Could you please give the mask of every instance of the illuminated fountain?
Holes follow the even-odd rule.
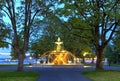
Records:
[[[74,64],[75,64],[75,59],[76,57],[70,52],[63,49],[63,43],[60,38],[59,36],[57,40],[55,43],[56,45],[56,49],[52,51],[48,51],[41,56],[44,58],[46,58],[47,62],[47,64],[60,65]]]

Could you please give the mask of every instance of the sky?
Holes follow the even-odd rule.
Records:
[[[10,55],[10,48],[0,48],[0,55]]]
[[[7,54],[11,52],[11,48],[10,47],[8,48],[0,48],[0,55],[2,53],[6,53]],[[6,16],[3,18],[6,22],[10,22],[9,18]],[[19,6],[20,4],[19,0],[15,0],[18,2],[16,2],[16,6]],[[67,18],[66,19],[63,17],[66,22]],[[65,5],[61,5],[60,7],[64,6]],[[109,36],[108,34],[107,36]]]
[[[0,48],[0,55],[2,53],[6,53],[7,54],[11,52],[11,49],[9,45],[9,48]],[[9,23],[10,21],[8,17],[6,16],[4,16],[3,19],[6,23]],[[15,6],[19,6],[20,4],[20,0],[16,0],[15,4],[17,5]]]
[[[10,48],[0,48],[0,52],[6,52],[4,51],[9,52],[10,52]]]
[[[3,53],[10,53],[11,51],[10,45],[9,48],[0,48],[0,54]],[[3,19],[6,23],[10,23],[10,18],[9,20],[8,16],[4,16]],[[20,6],[20,0],[16,0],[15,2],[15,6],[18,7]],[[63,4],[61,5],[59,5],[59,7],[63,7],[65,5]],[[57,3],[55,6],[58,7]],[[67,19],[66,17],[66,19],[64,18],[66,21]],[[16,11],[17,11],[17,10],[16,9]]]

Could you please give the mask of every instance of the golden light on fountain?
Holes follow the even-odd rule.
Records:
[[[61,41],[60,37],[58,37],[57,41],[54,43],[57,44],[56,51],[59,52],[60,52],[62,48],[61,45],[62,44],[64,43],[62,42]]]
[[[45,57],[50,60],[51,63],[55,65],[64,65],[68,64],[69,59],[70,60],[73,60],[75,57],[71,52],[64,50],[62,46],[63,44],[63,43],[60,38],[59,36],[56,42],[55,41],[56,47],[56,49],[52,51],[46,52],[47,53],[43,54],[43,57]]]
[[[56,54],[56,56],[52,63],[53,64],[59,64],[57,65],[62,64],[67,64],[67,60],[66,55],[64,52],[66,52],[62,50],[62,46],[61,46],[63,43],[60,38],[59,36],[57,40],[55,43],[57,45],[56,48],[56,52],[60,54]]]

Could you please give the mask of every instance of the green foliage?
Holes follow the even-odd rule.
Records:
[[[90,25],[86,21],[84,21],[81,19],[76,17],[75,15],[73,17],[70,17],[70,18],[66,17],[72,15],[73,12],[71,12],[73,6],[72,5],[67,5],[67,3],[65,3],[65,5],[62,6],[65,6],[64,10],[62,7],[56,8],[55,10],[53,10],[54,11],[46,15],[46,17],[44,18],[43,22],[45,23],[43,25],[45,25],[45,27],[42,29],[42,34],[41,37],[36,40],[36,41],[33,41],[33,43],[31,43],[32,45],[31,45],[31,50],[32,50],[32,52],[39,53],[39,54],[43,54],[44,52],[46,52],[46,51],[51,51],[51,50],[54,50],[54,43],[59,35],[63,41],[64,42],[64,47],[67,50],[75,54],[76,56],[80,57],[82,52],[82,51],[91,51],[91,46],[93,45],[87,41],[89,41],[88,39],[93,37],[91,35],[90,29],[91,29]],[[64,20],[62,17],[66,18],[66,20],[69,19],[68,21],[65,22]],[[79,35],[82,37],[78,38],[77,35],[79,36]],[[66,7],[65,5],[67,5],[67,8]],[[84,31],[84,29],[87,31]],[[81,28],[82,30],[80,30]],[[59,3],[56,3],[59,4]],[[66,9],[69,8],[69,9]],[[69,10],[69,9],[71,9]],[[81,23],[83,23],[81,24]],[[78,34],[76,35],[76,34]],[[90,40],[91,41],[91,39]],[[74,10],[74,9],[73,9]],[[67,10],[67,11],[66,11]],[[70,11],[70,12],[69,11]],[[71,26],[72,25],[72,26]]]
[[[18,59],[18,55],[14,49],[12,48],[11,47],[11,51],[10,55],[12,58],[12,60]]]
[[[82,73],[93,81],[99,81],[97,80],[102,81],[119,81],[120,79],[119,75],[120,77],[120,71],[85,71],[87,72]]]
[[[109,58],[109,56],[110,58],[113,53],[113,49],[112,45],[108,44],[110,45],[107,45],[104,51],[105,57]]]
[[[116,33],[112,41],[114,42],[112,42],[114,45],[114,49],[113,47],[114,51],[113,49],[114,53],[114,58],[117,59],[113,62],[116,63],[120,63],[120,33],[118,32],[116,32]],[[118,28],[118,31],[120,31],[120,28]]]
[[[114,45],[116,50],[120,50],[120,41],[119,43],[120,39],[120,35],[119,30],[120,32],[120,26],[117,30],[117,32],[115,34],[113,39],[111,40],[114,42],[112,42]]]
[[[111,63],[116,64],[114,63],[119,63],[120,61],[119,56],[120,58],[120,53],[119,55],[120,50],[116,49],[116,46],[114,45],[109,45],[111,44],[107,45],[104,51],[104,54],[107,59],[108,57],[108,61]],[[113,58],[114,58],[114,59],[113,60]]]
[[[8,44],[7,39],[10,39],[10,35],[11,29],[10,30],[9,26],[6,25],[2,19],[1,17],[0,20],[0,47],[8,47]]]
[[[39,73],[33,72],[27,72],[29,71],[22,72],[8,71],[0,71],[0,80],[3,81],[36,81],[36,80],[39,75]]]
[[[61,9],[61,11],[59,7],[59,11],[58,9],[57,13],[61,14],[58,16],[63,17],[64,17],[68,20],[64,21],[67,23],[68,28],[71,28],[71,31],[74,36],[79,37],[76,39],[83,40],[79,42],[85,42],[84,46],[86,44],[90,47],[95,47],[95,51],[97,56],[97,60],[96,67],[98,69],[103,69],[101,63],[102,63],[103,55],[103,51],[106,46],[110,41],[114,35],[116,30],[117,30],[119,23],[120,17],[119,9],[120,11],[120,5],[119,0],[113,0],[115,1],[110,0],[106,1],[107,0],[79,0],[75,1],[71,0],[64,0],[60,1],[61,4],[65,4],[64,5]]]
[[[41,30],[39,29],[42,29],[43,26],[44,28],[46,24],[43,23],[45,22],[41,22],[41,20],[45,20],[43,19],[47,16],[46,15],[51,13],[51,10],[56,1],[51,1],[47,2],[49,1],[33,0],[35,1],[31,0],[23,0],[19,1],[13,0],[14,1],[8,0],[3,1],[6,2],[1,6],[4,7],[0,9],[1,11],[2,12],[3,12],[5,16],[9,18],[10,22],[8,22],[10,25],[12,30],[11,33],[11,38],[12,44],[10,45],[12,45],[14,50],[13,51],[15,54],[14,55],[17,53],[18,54],[20,58],[18,59],[20,60],[18,64],[18,70],[21,71],[23,70],[23,62],[25,54],[28,50],[29,46],[29,42],[31,42],[30,40],[35,38],[36,35],[36,37],[41,34]],[[20,2],[20,4],[16,6],[17,2]],[[42,25],[44,24],[45,25],[44,26]]]
[[[9,25],[8,27],[8,24],[3,21],[3,17],[6,15],[2,12],[0,12],[0,47],[8,47],[8,44],[7,39],[10,39],[10,32],[11,30]],[[2,9],[4,4],[4,0],[0,0],[0,11]]]
[[[73,53],[77,56],[80,56],[81,52],[81,50],[82,48],[87,50],[88,47],[88,49],[90,48],[86,45],[87,46],[83,45],[86,43],[84,41],[76,39],[78,38],[73,35],[71,30],[70,29],[72,28],[69,28],[65,25],[68,23],[62,22],[58,17],[57,18],[54,14],[50,16],[48,15],[47,19],[44,20],[45,23],[47,20],[47,27],[45,27],[42,31],[43,33],[41,37],[37,40],[33,42],[31,48],[32,52],[39,54],[42,54],[46,52],[46,51],[50,51],[55,49],[54,43],[57,39],[58,36],[62,38],[61,39],[64,43],[64,49],[69,51]]]

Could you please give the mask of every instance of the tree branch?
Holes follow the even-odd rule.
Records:
[[[117,27],[118,23],[116,21],[115,26],[112,31],[108,39],[108,41],[107,39],[105,43],[107,44],[111,39]]]

